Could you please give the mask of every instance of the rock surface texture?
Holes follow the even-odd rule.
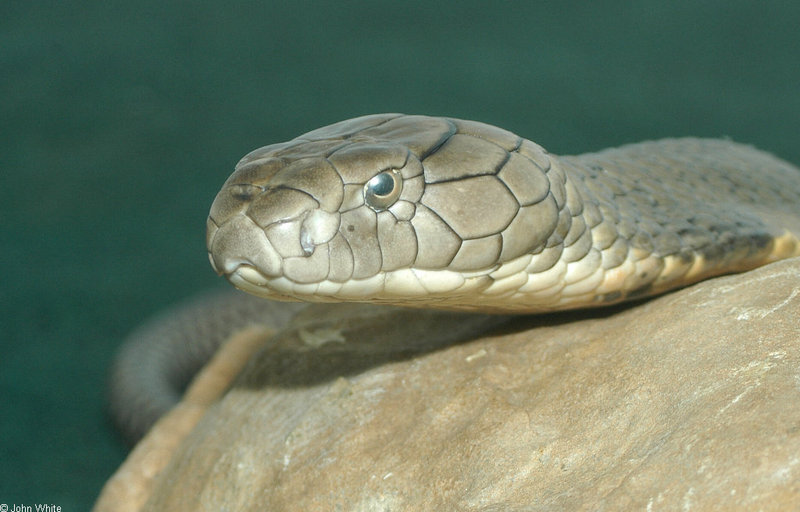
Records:
[[[266,349],[254,357],[225,396],[210,408],[154,481],[145,510],[395,511],[678,510],[794,510],[800,505],[800,259],[794,258],[743,274],[714,279],[640,304],[612,310],[523,318],[472,341],[444,344],[414,333],[401,335],[413,321],[447,330],[456,317],[446,316],[441,322],[420,312],[381,327],[394,335],[388,342],[368,330],[348,332],[335,323],[325,328],[323,309],[266,344]]]

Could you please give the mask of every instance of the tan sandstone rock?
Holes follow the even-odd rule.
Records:
[[[268,349],[254,358],[231,390],[203,417],[155,482],[145,510],[395,511],[674,510],[795,510],[800,508],[800,259],[791,259],[743,274],[711,280],[638,305],[598,312],[564,314],[523,319],[474,341],[442,344],[416,331],[381,341],[381,328],[396,335],[417,324],[450,333],[468,322],[452,314],[438,320],[420,311],[392,323],[379,316],[377,328],[349,320],[327,327],[324,310],[271,342]]]

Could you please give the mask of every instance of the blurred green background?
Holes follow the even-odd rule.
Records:
[[[362,114],[393,111],[451,116],[485,121],[515,131],[557,153],[581,152],[627,142],[677,135],[724,136],[754,144],[800,164],[800,2],[699,1],[577,2],[376,1],[372,2],[202,2],[105,0],[78,2],[2,2],[0,17],[0,503],[54,503],[66,511],[87,509],[126,451],[104,413],[105,374],[117,345],[137,323],[173,302],[220,283],[208,265],[204,247],[205,217],[212,198],[241,155],[259,146],[291,138],[313,128]]]

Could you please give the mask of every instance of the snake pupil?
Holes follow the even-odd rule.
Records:
[[[386,196],[391,192],[394,187],[393,179],[389,175],[385,173],[381,173],[371,180],[371,189],[373,193],[377,196]]]

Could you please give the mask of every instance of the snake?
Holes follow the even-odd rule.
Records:
[[[213,201],[207,221],[207,252],[213,269],[239,289],[257,297],[281,301],[374,303],[406,307],[516,315],[605,306],[656,295],[718,275],[744,271],[800,253],[800,168],[754,147],[723,139],[678,138],[636,143],[581,155],[559,156],[505,129],[474,121],[417,115],[379,114],[359,117],[316,129],[289,141],[258,148],[242,158]],[[283,324],[299,309],[274,309],[269,301],[227,295],[210,297],[168,313],[135,333],[119,355],[112,378],[112,404],[119,423],[135,440],[180,397],[180,388],[233,329],[266,316]]]

